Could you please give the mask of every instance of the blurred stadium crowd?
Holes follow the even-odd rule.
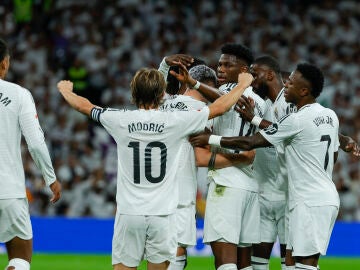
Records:
[[[0,25],[1,37],[7,41],[11,48],[11,69],[7,79],[22,85],[31,91],[37,105],[38,113],[54,163],[57,176],[63,184],[63,201],[56,206],[49,205],[49,192],[43,185],[41,175],[25,150],[23,158],[25,166],[29,201],[32,215],[48,215],[112,217],[115,210],[116,149],[114,143],[103,129],[67,106],[56,89],[56,83],[61,79],[67,78],[73,81],[76,92],[89,98],[93,103],[110,107],[130,107],[129,84],[133,74],[142,66],[157,67],[164,56],[176,53],[186,53],[205,60],[208,65],[216,69],[220,46],[226,42],[242,43],[252,49],[255,56],[270,54],[278,59],[284,71],[291,71],[299,61],[311,61],[321,67],[326,77],[326,86],[319,101],[337,112],[340,120],[341,132],[360,141],[360,4],[356,1],[302,1],[298,0],[258,1],[175,0],[171,1],[149,0],[2,0],[0,6]],[[334,180],[340,193],[341,205],[339,219],[360,221],[360,165],[359,160],[341,152],[334,171]],[[207,184],[199,183],[199,199],[204,198]]]

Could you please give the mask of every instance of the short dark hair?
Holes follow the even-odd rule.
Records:
[[[160,105],[164,92],[166,88],[166,83],[163,74],[159,71],[155,69],[151,68],[143,68],[138,70],[134,76],[132,80],[130,85],[131,87],[132,101],[138,108],[142,106],[146,107],[153,105],[156,107]]]
[[[259,57],[254,60],[254,63],[267,66],[268,67],[276,73],[280,75],[281,75],[281,71],[279,63],[275,58],[269,55],[264,55]]]
[[[217,83],[217,79],[216,72],[212,69],[209,67],[205,65],[197,65],[189,69],[189,73],[191,77],[200,82],[204,82],[211,81],[216,85]]]
[[[175,95],[178,94],[179,90],[179,81],[174,76],[169,73],[168,72],[167,81],[167,85],[166,92],[171,95]],[[190,66],[186,67],[189,69],[195,66],[200,65],[205,65],[205,61],[201,59],[194,57],[194,61],[192,62]],[[172,70],[176,72],[177,74],[179,71],[179,67],[177,66],[171,66],[169,70],[169,72]]]
[[[301,63],[297,65],[296,70],[296,71],[300,72],[305,79],[310,83],[311,87],[311,93],[314,98],[318,97],[322,91],[324,83],[324,77],[322,72],[319,68],[312,64],[308,63]]]
[[[242,60],[245,61],[248,66],[249,66],[253,63],[254,59],[254,58],[253,54],[249,48],[243,45],[234,43],[225,43],[221,48],[221,50],[222,54],[226,54],[235,55],[237,58]]]
[[[6,43],[3,39],[0,38],[0,61],[4,60],[4,58],[10,54],[9,49]]]

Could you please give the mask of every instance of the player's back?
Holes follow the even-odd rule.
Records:
[[[330,205],[338,205],[338,197],[335,185],[332,180],[332,174],[334,162],[334,152],[337,152],[339,146],[338,133],[339,122],[335,113],[331,110],[322,106],[316,103],[303,106],[298,112],[291,115],[291,121],[294,121],[298,133],[285,144],[285,149],[286,163],[289,175],[289,191],[291,204],[297,201],[305,201],[309,206]]]
[[[0,79],[0,121],[1,125],[0,132],[0,181],[1,185],[0,192],[0,199],[7,198],[17,198],[25,196],[24,170],[23,169],[20,144],[21,140],[21,130],[19,120],[19,115],[26,112],[24,101],[31,96],[27,90],[15,84]]]
[[[190,134],[202,131],[206,124],[208,116],[208,108],[201,111],[172,111],[146,110],[122,111],[109,109],[101,113],[100,121],[117,142],[118,156],[118,174],[117,197],[118,211],[123,214],[146,215],[163,215],[173,213],[178,205],[178,185],[175,178],[180,159],[182,145]]]
[[[181,150],[181,157],[178,164],[176,176],[178,179],[180,187],[179,200],[179,206],[187,206],[196,203],[197,181],[197,172],[198,170],[196,166],[194,150],[192,146],[188,140],[184,140]],[[195,99],[190,96],[182,95],[173,95],[175,96],[170,96],[166,99],[161,107],[162,110],[178,110],[182,111],[197,110],[201,110],[206,104],[203,102]]]

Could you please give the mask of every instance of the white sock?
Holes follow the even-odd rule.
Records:
[[[314,267],[312,266],[299,263],[296,263],[295,266],[295,270],[317,270],[317,267]]]
[[[9,261],[8,265],[5,270],[10,266],[15,267],[15,270],[30,270],[30,263],[28,261],[18,258],[14,258]]]
[[[230,264],[224,264],[218,267],[217,270],[237,270],[237,265],[232,263],[228,263]]]
[[[177,255],[176,260],[175,262],[171,262],[169,265],[168,270],[182,270],[184,269],[186,265],[186,261],[187,259],[186,255],[181,255],[183,256],[178,256]]]
[[[285,257],[281,257],[281,270],[287,270],[287,268],[285,262]]]
[[[290,265],[292,266],[285,266],[285,269],[288,270],[295,270],[295,265]]]
[[[264,258],[259,257],[251,256],[251,262],[253,269],[254,270],[269,270],[269,260]]]
[[[251,266],[247,266],[249,267],[242,268],[239,270],[253,270],[253,267]]]

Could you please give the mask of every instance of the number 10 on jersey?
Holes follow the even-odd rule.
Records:
[[[166,171],[167,149],[166,145],[164,143],[156,141],[148,143],[145,148],[143,153],[140,153],[140,142],[136,141],[131,141],[128,145],[129,148],[133,148],[133,167],[134,183],[139,185],[143,174],[148,181],[152,183],[159,183],[164,179]],[[159,176],[153,176],[152,171],[153,170],[152,163],[153,159],[157,159],[155,158],[160,158],[160,172]],[[153,156],[151,151],[155,148],[159,148],[160,152],[160,157]],[[143,157],[145,166],[142,169],[140,166],[140,161]]]

